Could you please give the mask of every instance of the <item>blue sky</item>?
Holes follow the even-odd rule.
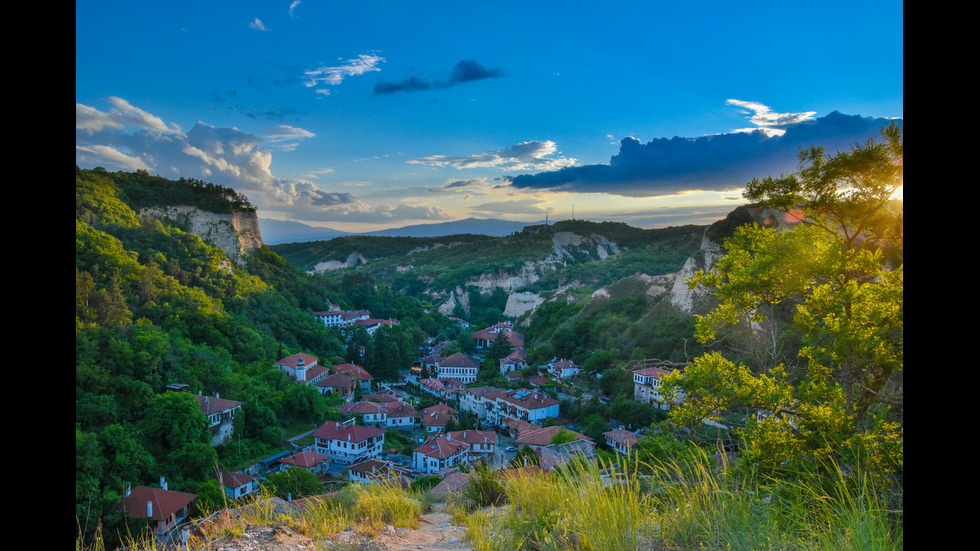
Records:
[[[895,1],[798,3],[788,2],[423,2],[276,0],[223,2],[76,1],[76,165],[114,170],[144,170],[170,178],[193,177],[239,189],[259,207],[259,216],[356,232],[473,217],[533,221],[574,217],[624,221],[642,227],[711,222],[741,203],[741,189],[749,179],[793,170],[799,145],[846,146],[873,134],[884,120],[903,116],[903,4]]]

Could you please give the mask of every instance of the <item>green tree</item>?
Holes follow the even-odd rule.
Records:
[[[736,362],[715,351],[697,358],[681,375],[668,376],[668,389],[685,391],[684,405],[672,411],[674,420],[699,423],[704,418],[722,419],[724,413],[735,413],[748,420],[740,430],[745,458],[772,469],[831,458],[889,473],[901,472],[903,461],[902,388],[903,352],[903,241],[902,208],[891,197],[903,183],[903,141],[901,128],[894,125],[882,130],[882,136],[829,157],[819,146],[801,152],[799,172],[783,178],[751,181],[746,188],[745,197],[786,212],[784,228],[754,224],[739,227],[725,245],[727,253],[711,273],[700,273],[688,283],[713,287],[720,306],[697,321],[697,335],[704,344],[714,340],[721,330],[740,325],[751,334],[774,335],[775,312],[787,310],[800,337],[797,361],[774,364],[758,360],[751,366]]]
[[[322,493],[323,487],[315,475],[302,468],[292,467],[267,477],[263,485],[275,495],[283,499],[296,499]]]

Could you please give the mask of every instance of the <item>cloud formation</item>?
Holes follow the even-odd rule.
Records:
[[[621,140],[619,153],[611,158],[609,163],[570,167],[554,171],[520,175],[512,178],[511,184],[514,188],[577,192],[598,192],[624,196],[649,197],[670,195],[693,190],[723,191],[740,188],[754,178],[793,172],[797,169],[799,149],[817,145],[824,146],[830,152],[841,150],[878,134],[891,120],[845,115],[835,111],[822,118],[810,119],[808,113],[785,115],[774,114],[759,104],[751,104],[760,128],[696,138],[659,138],[644,144],[632,136]]]
[[[743,113],[747,114],[752,113],[749,121],[757,126],[734,131],[741,132],[753,131],[761,129],[769,136],[780,136],[785,133],[787,128],[813,119],[815,111],[796,113],[776,113],[767,106],[758,102],[729,99],[725,104],[738,106],[744,109]]]
[[[441,208],[415,204],[371,206],[349,193],[323,190],[311,182],[297,179],[287,180],[275,177],[270,169],[273,154],[262,146],[267,140],[288,141],[313,137],[312,132],[286,125],[278,125],[267,130],[265,139],[231,128],[219,128],[199,122],[186,133],[120,98],[110,98],[113,109],[105,112],[76,102],[76,164],[85,167],[99,166],[119,170],[144,170],[172,178],[185,177],[197,178],[235,189],[246,194],[251,202],[266,212],[278,212],[297,220],[322,221],[349,221],[353,215],[360,222],[376,222],[446,220],[452,218]],[[316,173],[328,173],[330,168]]]
[[[374,54],[361,54],[356,58],[350,59],[340,65],[332,66],[324,66],[304,72],[306,87],[316,87],[317,94],[329,95],[332,89],[319,87],[324,85],[331,86],[336,86],[342,83],[347,77],[362,75],[369,72],[380,71],[379,64],[386,62],[384,58]]]
[[[504,149],[494,150],[479,154],[464,157],[441,155],[435,155],[409,160],[408,164],[417,164],[435,167],[452,167],[458,169],[491,168],[511,170],[537,170],[550,171],[575,166],[577,162],[575,158],[551,157],[558,150],[555,142],[547,140],[545,141],[527,141]]]
[[[474,60],[460,60],[452,69],[447,80],[430,81],[417,77],[412,77],[398,82],[378,82],[373,90],[376,95],[383,95],[401,92],[410,92],[449,88],[462,83],[500,77],[504,75],[503,71],[499,68],[489,69],[483,66]]]

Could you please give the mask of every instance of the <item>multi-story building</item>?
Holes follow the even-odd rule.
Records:
[[[476,380],[480,365],[479,360],[475,358],[462,353],[456,353],[448,357],[439,359],[435,366],[436,377],[441,380],[448,379],[455,379],[465,384],[474,383]]]
[[[453,439],[451,435],[438,435],[430,438],[413,451],[413,466],[417,471],[428,474],[434,473],[467,464],[469,460],[469,444]]]
[[[385,427],[369,427],[356,425],[351,421],[341,423],[333,421],[327,421],[313,433],[314,439],[313,451],[330,457],[332,462],[350,465],[368,459],[377,457],[383,449]]]
[[[480,422],[486,422],[488,406],[493,403],[496,394],[506,391],[502,389],[493,387],[478,387],[474,388],[465,388],[461,389],[458,395],[460,408],[461,410],[470,412],[476,415]]]
[[[502,426],[506,418],[512,418],[531,423],[540,425],[545,419],[559,416],[559,401],[539,392],[524,389],[506,391],[495,395],[493,404],[487,404],[487,422],[492,425]]]
[[[274,365],[285,372],[288,376],[299,382],[306,384],[315,385],[329,374],[328,368],[320,365],[318,359],[311,355],[303,353],[298,353],[278,360]]]
[[[665,398],[661,391],[663,383],[663,377],[673,371],[655,367],[649,367],[633,371],[634,387],[634,399],[642,403],[650,403],[662,409],[669,409],[671,405]]]

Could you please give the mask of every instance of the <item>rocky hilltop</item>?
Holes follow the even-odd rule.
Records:
[[[225,251],[229,258],[240,265],[244,265],[247,254],[263,245],[256,210],[244,210],[226,214],[210,212],[191,206],[168,206],[166,207],[148,207],[140,210],[139,214],[170,221],[189,232],[198,236],[204,241]]]

